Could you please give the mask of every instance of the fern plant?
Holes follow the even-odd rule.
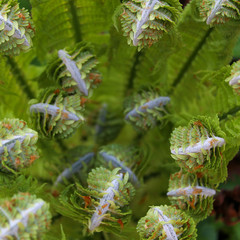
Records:
[[[239,151],[240,141],[240,99],[239,95],[240,67],[237,42],[240,36],[240,1],[191,0],[183,6],[178,0],[23,0],[1,0],[0,5],[0,117],[0,239],[44,239],[48,240],[111,239],[144,239],[148,240],[167,239],[206,239],[201,237],[201,226],[213,212],[216,195],[228,178],[228,164]]]

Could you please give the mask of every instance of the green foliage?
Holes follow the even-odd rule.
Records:
[[[207,176],[211,177],[212,181],[216,184],[220,182],[224,181],[227,175],[226,168],[222,167],[226,165],[226,160],[223,156],[225,141],[224,139],[225,135],[220,128],[218,119],[202,117],[199,116],[189,123],[188,127],[179,127],[174,130],[172,134],[170,139],[172,156],[176,161],[178,165],[186,171],[193,173],[198,173],[200,172]]]
[[[0,219],[1,230],[0,235],[3,240],[4,238],[11,239],[32,239],[32,240],[41,238],[42,234],[48,229],[50,225],[51,217],[49,210],[49,205],[41,199],[36,199],[36,196],[25,193],[21,193],[14,195],[11,199],[1,200],[0,207],[1,214]]]
[[[120,15],[120,19],[124,36],[128,36],[128,44],[135,46],[138,46],[138,49],[142,49],[143,47],[150,46],[161,38],[163,34],[169,32],[176,22],[181,11],[181,7],[179,2],[174,0],[168,0],[161,3],[155,0],[149,1],[143,1],[134,0],[130,1],[124,1],[122,4],[122,11]]]
[[[163,240],[166,239],[192,239],[192,240],[196,239],[196,226],[194,221],[182,211],[178,210],[174,207],[170,207],[165,205],[166,206],[155,207],[151,207],[146,216],[140,219],[138,224],[137,229],[140,235],[140,238],[145,240],[152,239],[156,240],[159,239]]]
[[[196,174],[188,174],[180,172],[176,173],[171,175],[169,181],[169,189],[167,194],[170,200],[173,205],[182,210],[192,217],[197,224],[200,220],[201,221],[207,217],[212,212],[213,206],[213,201],[214,201],[213,197],[217,192],[213,189],[214,185],[209,183],[208,176],[199,174],[195,175]]]
[[[32,26],[32,22],[29,15],[29,12],[23,8],[24,9],[19,9],[19,3],[15,0],[6,1],[2,0],[0,4],[1,13],[0,18],[0,51],[5,55],[19,55],[21,51],[25,51],[29,49],[32,45],[32,38],[34,34],[34,30]]]
[[[152,127],[155,127],[157,123],[161,122],[161,120],[163,120],[165,114],[167,113],[164,107],[166,105],[169,103],[170,99],[169,97],[165,97],[159,96],[156,92],[150,91],[145,91],[140,94],[137,94],[131,102],[125,105],[128,105],[125,110],[126,115],[124,119],[131,123],[135,126],[137,130],[145,130],[145,131]]]
[[[200,4],[200,14],[203,18],[207,20],[207,24],[216,24],[223,23],[230,20],[231,18],[235,20],[239,20],[240,18],[240,14],[239,9],[240,11],[240,5],[239,1],[235,0],[229,1],[219,1],[210,0],[206,1],[202,1]]]
[[[61,197],[61,202],[63,206],[59,207],[58,211],[67,216],[73,217],[86,226],[91,233],[105,230],[106,231],[119,232],[122,226],[128,222],[131,212],[128,207],[129,202],[132,198],[134,194],[134,188],[128,181],[128,173],[123,177],[122,173],[118,174],[119,168],[115,168],[112,172],[102,167],[94,169],[89,173],[87,183],[88,181],[88,188],[84,188],[78,184],[76,186],[77,190],[68,197],[65,192]]]
[[[28,11],[18,9],[18,1],[4,1],[0,1],[1,13],[6,15],[14,26],[14,31],[0,31],[0,49],[2,53],[0,57],[0,113],[1,119],[0,130],[2,149],[0,156],[0,202],[13,198],[14,194],[21,192],[33,194],[49,203],[53,218],[50,229],[38,238],[49,240],[65,239],[78,240],[90,239],[99,240],[139,239],[138,232],[142,239],[196,239],[196,224],[200,224],[200,236],[202,236],[201,221],[210,215],[214,200],[214,195],[222,182],[227,179],[227,165],[238,152],[240,144],[239,124],[240,98],[238,94],[239,62],[229,65],[232,59],[240,56],[237,43],[240,31],[238,1],[192,0],[184,9],[177,0],[156,1],[152,0],[87,0],[20,0],[20,8],[27,7]],[[12,141],[17,136],[24,136],[30,132],[41,136],[37,144],[27,137],[22,141]],[[36,27],[32,48],[24,53],[24,33],[30,44],[33,32],[32,25]],[[1,210],[1,218],[6,226],[12,225]],[[40,231],[42,226],[35,224],[34,233]],[[2,209],[10,215],[8,206],[3,205]],[[34,164],[29,165],[39,154],[40,158]],[[11,140],[11,149],[3,144]],[[30,196],[25,202],[26,206],[32,202]],[[20,38],[14,37],[18,31],[22,32]],[[19,229],[29,229],[20,223]],[[18,220],[22,214],[15,212]],[[16,167],[19,160],[21,169]],[[234,230],[233,237],[238,236]],[[12,239],[18,238],[13,234]]]
[[[0,165],[1,171],[13,172],[18,171],[23,168],[25,168],[32,164],[39,156],[36,149],[36,143],[38,139],[38,133],[27,127],[26,122],[22,121],[18,119],[3,119],[0,123],[0,136],[1,140],[0,145],[1,145],[0,149],[0,153],[1,163]]]

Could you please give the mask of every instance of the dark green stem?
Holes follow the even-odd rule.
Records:
[[[222,120],[226,119],[228,115],[234,115],[238,112],[240,111],[240,106],[236,106],[238,107],[235,107],[231,109],[226,113],[223,114],[219,116],[219,119]]]
[[[134,62],[131,69],[126,88],[126,90],[127,96],[130,92],[131,94],[131,91],[134,87],[134,80],[136,76],[136,71],[137,65],[138,65],[140,60],[140,56],[144,55],[143,54],[143,51],[140,51],[140,53],[137,49],[136,52],[134,56],[135,61]]]
[[[27,80],[25,78],[23,73],[17,64],[17,63],[12,57],[6,56],[7,63],[9,64],[13,74],[18,82],[20,87],[24,90],[22,91],[27,95],[29,99],[31,99],[35,98],[35,95],[28,84]]]
[[[70,9],[72,16],[72,24],[74,28],[75,32],[75,38],[76,42],[78,42],[82,41],[81,30],[81,26],[78,18],[77,11],[74,1],[75,3],[75,0],[69,0]]]
[[[188,59],[183,66],[178,75],[174,81],[172,86],[173,88],[174,89],[180,82],[185,73],[186,73],[191,66],[192,63],[198,54],[202,47],[205,43],[207,39],[213,30],[215,28],[209,28],[209,29],[203,37],[202,39],[196,47]]]

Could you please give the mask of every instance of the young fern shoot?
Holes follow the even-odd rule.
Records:
[[[220,23],[224,23],[230,20],[239,20],[240,18],[240,2],[237,0],[208,0],[206,1],[204,0],[200,1],[199,0],[200,8],[199,6],[200,11],[200,15],[205,19],[206,19],[206,23],[209,25],[215,25]]]
[[[88,188],[84,188],[79,184],[77,184],[77,189],[69,198],[70,202],[66,202],[67,198],[63,196],[62,201],[61,200],[63,206],[59,211],[66,216],[78,213],[76,218],[87,228],[89,233],[91,234],[95,232],[108,231],[117,233],[121,231],[123,226],[128,223],[131,212],[129,208],[129,204],[134,194],[134,188],[128,181],[128,174],[119,173],[119,167],[111,171],[105,168],[101,167],[92,170],[88,176]],[[65,206],[71,206],[72,211],[68,209],[66,212]]]
[[[41,199],[37,199],[36,196],[32,196],[27,193],[20,193],[15,195],[9,200],[1,201],[0,206],[0,239],[26,239],[35,240],[40,239],[45,231],[50,228],[50,224],[51,216],[49,210],[49,205]]]
[[[147,158],[145,152],[141,149],[134,146],[125,146],[118,144],[112,144],[102,147],[99,153],[99,158],[101,165],[111,169],[118,168],[120,168],[122,173],[128,173],[129,175],[129,179],[131,182],[135,187],[139,187],[140,185],[140,181],[141,173],[144,169],[147,163]]]
[[[68,96],[64,91],[49,88],[44,90],[38,100],[31,100],[30,112],[34,117],[34,122],[38,130],[40,130],[43,135],[49,138],[65,138],[72,134],[79,125],[84,122],[84,118],[82,114],[83,108],[81,104],[81,98],[77,94]]]
[[[135,95],[133,100],[125,110],[126,115],[125,118],[126,121],[131,123],[136,129],[141,131],[145,131],[156,126],[157,123],[161,122],[161,121],[166,113],[167,113],[164,107],[170,102],[170,98],[168,97],[159,97],[157,93],[149,91],[150,92],[143,92],[140,94]]]
[[[31,129],[27,127],[26,122],[18,119],[3,119],[0,123],[0,167],[1,171],[7,172],[11,172],[18,171],[31,165],[39,156],[36,149],[36,143],[38,139],[38,133]]]
[[[71,76],[77,84],[77,87],[81,93],[82,92],[85,96],[88,96],[88,92],[87,87],[85,82],[82,78],[81,74],[77,66],[75,61],[71,60],[71,56],[65,51],[63,50],[59,50],[58,53],[59,58],[62,59],[62,60],[66,67],[69,72],[70,72]]]
[[[141,240],[175,240],[188,239],[195,240],[197,236],[196,231],[196,225],[192,218],[182,211],[177,209],[172,206],[152,206],[145,217],[141,218],[138,223],[137,230],[139,232]]]
[[[44,78],[48,77],[50,81],[53,80],[55,86],[57,82],[57,84],[61,89],[69,94],[77,94],[81,96],[86,96],[90,97],[92,94],[92,89],[96,88],[101,82],[101,74],[97,71],[96,66],[98,62],[95,56],[91,47],[87,43],[81,42],[74,46],[74,48],[67,48],[64,50],[59,50],[57,55],[54,55],[52,60],[47,67],[45,73]],[[49,82],[46,83],[49,84]]]
[[[181,6],[179,2],[174,0],[173,1],[169,0],[162,1],[156,0],[145,0],[141,1],[135,0],[125,1],[122,4],[122,12],[120,16],[120,19],[124,35],[128,37],[128,42],[130,45],[137,46],[139,50],[147,46],[150,46],[161,38],[163,34],[169,32],[174,25],[177,20],[181,10]]]
[[[10,1],[1,1],[0,6],[0,51],[5,55],[19,55],[21,51],[29,50],[32,45],[32,38],[34,34],[32,27],[32,22],[29,15],[28,11],[24,9],[19,9],[18,1],[14,0]]]
[[[79,160],[72,164],[73,165],[69,168],[67,168],[59,175],[54,183],[54,186],[56,186],[60,183],[62,183],[64,179],[68,179],[72,177],[75,173],[77,173],[82,169],[84,164],[88,164],[93,158],[95,154],[93,153],[87,153],[87,154],[81,157],[80,158]]]
[[[171,203],[179,209],[183,210],[189,215],[197,222],[198,222],[206,218],[210,213],[212,211],[214,198],[213,198],[216,193],[215,184],[209,184],[209,176],[205,175],[184,173],[185,172],[181,171],[171,175],[169,181],[169,187],[167,195]]]
[[[178,127],[172,132],[170,141],[171,145],[170,149],[173,157],[177,162],[177,164],[185,169],[189,172],[194,173],[198,172],[202,172],[206,174],[210,174],[216,183],[219,183],[220,179],[217,178],[221,177],[222,181],[226,178],[226,169],[221,166],[223,163],[226,164],[226,159],[224,159],[222,154],[224,150],[225,143],[224,134],[219,127],[218,119],[216,120],[210,120],[210,118],[204,117],[198,117],[191,121],[187,127]],[[218,172],[215,170],[223,171],[225,172],[218,176]],[[215,134],[219,134],[218,138]]]

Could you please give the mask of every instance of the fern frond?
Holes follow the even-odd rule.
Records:
[[[95,169],[90,172],[88,178],[88,188],[83,188],[81,185],[77,184],[77,190],[68,198],[64,193],[61,198],[62,204],[68,211],[58,208],[58,211],[67,216],[74,216],[74,219],[79,220],[84,226],[88,228],[90,232],[108,231],[118,233],[121,231],[121,225],[127,223],[131,214],[128,206],[130,201],[134,194],[134,189],[130,183],[128,183],[128,174],[123,175],[122,173],[118,173],[120,169],[117,168],[111,171],[101,167],[96,169]]]
[[[0,50],[3,54],[8,55],[19,55],[21,51],[26,51],[32,46],[32,42],[31,38],[33,37],[34,33],[32,22],[29,15],[28,11],[24,9],[19,9],[19,4],[15,1],[2,1],[0,5]]]
[[[215,184],[217,184],[225,180],[226,176],[227,176],[226,161],[222,154],[224,150],[224,146],[226,142],[224,138],[225,136],[224,132],[220,129],[219,125],[219,121],[215,116],[215,119],[207,117],[202,117],[198,116],[193,120],[189,123],[188,127],[180,127],[175,129],[172,134],[170,139],[171,145],[171,149],[172,157],[176,160],[178,165],[191,173],[201,172],[209,176]]]
[[[181,124],[185,124],[191,119],[195,116],[200,114],[202,115],[215,116],[216,114],[221,118],[225,115],[232,109],[236,108],[240,103],[240,99],[237,95],[233,93],[231,86],[224,81],[230,76],[231,68],[230,66],[225,66],[216,71],[207,72],[203,71],[198,73],[190,84],[185,86],[173,96],[171,96],[171,109],[169,108],[170,112],[174,113],[174,117],[179,116],[173,120],[178,126],[180,121],[180,116],[184,116],[185,120],[186,121]],[[191,84],[195,85],[193,90]],[[181,101],[178,101],[180,97]],[[193,91],[196,89],[198,91]],[[188,100],[191,99],[191,101]]]
[[[217,70],[230,62],[234,46],[238,38],[240,31],[240,27],[238,22],[229,22],[215,27],[211,27],[200,21],[199,11],[196,5],[199,1],[193,0],[186,7],[176,27],[176,29],[179,33],[182,40],[182,44],[173,55],[169,58],[168,65],[169,74],[168,75],[168,82],[172,85],[174,92],[180,92],[177,95],[178,98],[184,97],[186,93],[190,89],[194,90],[196,81],[193,80],[198,72],[203,70],[208,71]],[[193,97],[196,91],[191,91]]]
[[[144,151],[140,149],[133,146],[127,147],[122,145],[116,144],[110,144],[112,145],[107,145],[101,148],[101,150],[98,155],[101,162],[101,165],[107,167],[111,169],[116,168],[121,168],[121,172],[129,174],[129,178],[132,183],[137,186],[141,185],[139,179],[140,175],[141,171],[142,172],[146,165],[146,157]]]
[[[160,96],[155,92],[150,92],[152,91],[147,92],[145,91],[140,94],[136,95],[135,96],[133,102],[130,107],[127,107],[125,111],[126,114],[125,119],[126,120],[133,124],[136,128],[142,130],[146,130],[155,126],[156,126],[157,122],[161,121],[161,120],[166,112],[164,108],[165,105],[170,101],[170,97],[164,97]]]
[[[30,112],[32,113],[34,122],[37,129],[41,132],[43,136],[50,138],[65,138],[72,134],[79,126],[84,120],[84,117],[82,116],[83,106],[82,108],[81,100],[78,94],[68,96],[66,93],[59,90],[55,90],[50,88],[45,90],[44,90],[38,100],[33,100],[29,103],[30,105]]]
[[[188,239],[195,240],[197,236],[196,231],[196,225],[192,218],[182,211],[178,210],[173,206],[168,206],[152,206],[147,213],[147,215],[139,220],[137,227],[138,232],[141,240],[151,240],[149,239],[158,240],[156,239],[163,240],[171,239],[174,240],[179,240]]]
[[[80,42],[73,47],[75,48],[68,48],[65,50],[59,50],[57,55],[53,57],[45,71],[42,75],[39,80],[41,86],[49,87],[49,83],[57,86],[56,87],[60,85],[62,89],[70,94],[77,93],[80,95],[86,95],[84,96],[92,95],[92,89],[97,87],[98,84],[101,83],[101,77],[99,72],[95,68],[98,62],[92,52],[93,52],[92,47],[88,44],[84,42]]]
[[[36,44],[38,55],[43,57],[46,52],[58,49],[62,49],[66,46],[70,46],[77,42],[84,40],[95,43],[100,45],[108,41],[109,37],[108,31],[111,24],[111,16],[109,11],[113,10],[117,6],[118,2],[117,0],[108,0],[103,2],[100,0],[91,0],[87,1],[83,0],[60,0],[56,2],[55,0],[31,0],[33,20],[36,26]]]
[[[55,182],[54,181],[54,186],[56,186],[60,183],[62,183],[64,179],[68,179],[72,177],[75,173],[77,173],[83,168],[84,164],[88,164],[94,157],[95,154],[93,153],[88,153],[83,156],[79,158],[79,160],[72,164],[73,165],[69,168],[67,168],[60,174],[59,174]]]
[[[213,208],[213,200],[214,202],[213,196],[217,193],[213,185],[208,183],[208,177],[203,174],[198,174],[198,178],[196,174],[186,174],[181,171],[170,176],[168,193],[167,194],[172,204],[185,212],[190,216],[197,222],[201,221],[207,217],[211,212]]]
[[[33,129],[28,128],[26,122],[18,119],[3,119],[0,123],[0,167],[1,171],[5,171],[10,172],[18,171],[23,168],[25,168],[32,164],[39,156],[36,149],[35,145],[38,139],[38,133],[32,130]]]
[[[128,39],[128,43],[134,46],[138,46],[139,50],[146,46],[150,46],[161,38],[163,34],[169,32],[170,30],[175,24],[181,11],[181,6],[178,1],[172,0],[161,2],[157,0],[133,0],[131,1],[124,1],[122,4],[122,12],[120,16],[120,20],[122,25],[122,29],[125,35]]]
[[[49,205],[41,199],[37,199],[36,196],[25,193],[21,193],[14,195],[11,199],[5,200],[1,200],[0,205],[0,239],[28,239],[35,240],[40,239],[43,234],[50,226],[51,216],[49,210]]]
[[[232,19],[235,20],[240,20],[240,4],[238,0],[209,0],[205,1],[199,1],[200,14],[206,22],[208,24],[215,24],[224,23]]]

